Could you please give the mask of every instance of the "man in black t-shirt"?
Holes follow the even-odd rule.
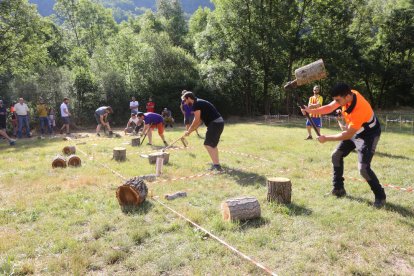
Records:
[[[203,121],[207,128],[206,136],[205,138],[204,145],[208,152],[213,162],[211,170],[215,170],[220,171],[222,170],[219,160],[218,148],[217,147],[219,140],[224,128],[224,121],[221,115],[214,106],[214,105],[207,101],[202,99],[196,98],[191,91],[187,91],[182,97],[183,103],[193,108],[194,114],[194,119],[191,125],[185,133],[185,136],[189,136],[191,132],[195,131],[201,124]]]

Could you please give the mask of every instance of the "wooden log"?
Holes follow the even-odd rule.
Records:
[[[145,200],[148,194],[148,189],[146,183],[139,177],[135,177],[130,179],[116,190],[116,196],[121,207],[136,206],[142,204]]]
[[[165,199],[170,200],[177,199],[175,198],[182,197],[187,197],[187,193],[185,192],[177,192],[173,194],[167,194],[163,197],[165,197]]]
[[[65,155],[69,155],[77,153],[76,152],[76,147],[74,146],[65,146],[62,151]]]
[[[76,167],[80,167],[81,165],[81,159],[76,155],[73,154],[69,156],[67,162],[68,166]]]
[[[272,201],[276,201],[279,203],[283,204],[287,204],[291,203],[291,199],[292,187],[290,179],[281,177],[274,177],[272,178],[268,178],[267,181],[268,192],[267,195],[267,199],[270,203]]]
[[[131,146],[140,146],[140,138],[138,137],[139,138],[135,138],[131,139]]]
[[[171,155],[167,152],[158,152],[154,153],[148,154],[148,159],[150,164],[155,164],[156,162],[157,157],[162,157],[164,159],[163,164],[168,164],[169,160],[169,155]]]
[[[113,159],[115,159],[117,161],[125,161],[126,159],[126,148],[120,147],[115,147],[113,150]]]
[[[261,217],[261,210],[260,205],[257,199],[253,197],[244,197],[240,198],[229,199],[222,203],[221,206],[223,218],[226,221],[233,220],[231,221],[238,220],[245,220],[257,218]]]
[[[66,168],[67,165],[66,160],[63,156],[62,156],[59,155],[55,157],[52,162],[52,168]]]

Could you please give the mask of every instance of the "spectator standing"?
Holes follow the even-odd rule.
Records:
[[[14,111],[17,117],[18,123],[18,138],[22,138],[22,130],[23,126],[25,127],[26,135],[29,139],[31,137],[30,130],[29,122],[29,118],[30,112],[28,107],[23,98],[19,98],[19,102],[14,105]]]
[[[51,134],[51,130],[48,119],[48,108],[42,98],[40,98],[37,107],[37,111],[40,123],[40,127],[41,135],[42,137],[45,133],[45,129],[47,128],[48,129],[48,133]]]
[[[146,109],[148,113],[149,112],[155,113],[155,103],[153,102],[151,97],[149,97],[149,99],[146,105]]]
[[[320,91],[320,86],[316,84],[313,88],[313,91],[314,95],[309,98],[308,107],[308,108],[313,109],[315,109],[323,105],[323,97],[319,95]],[[317,114],[314,114],[310,113],[309,115],[312,121],[313,121],[317,128],[319,133],[320,133],[320,129],[322,126],[321,115]],[[310,140],[314,138],[312,138],[311,129],[311,122],[307,118],[306,125],[306,126],[308,134],[307,138],[304,139],[306,140]]]
[[[60,133],[63,134],[63,130],[66,129],[66,134],[69,135],[70,133],[69,128],[70,122],[70,118],[71,114],[69,111],[68,105],[69,103],[69,99],[65,97],[63,100],[62,104],[60,106],[61,116],[63,124],[62,128],[60,129]]]
[[[54,129],[56,126],[56,120],[55,111],[53,107],[50,107],[48,111],[48,119],[50,131],[53,133]]]
[[[7,115],[7,110],[2,100],[0,100],[0,130],[4,130],[6,129]]]
[[[14,104],[15,106],[16,102],[13,102],[10,107],[11,119],[12,126],[13,130],[13,136],[16,137],[17,137],[17,133],[18,125],[17,118],[14,108]]]
[[[131,113],[138,113],[139,111],[139,102],[135,100],[137,99],[134,97],[132,97],[130,103],[130,109]]]

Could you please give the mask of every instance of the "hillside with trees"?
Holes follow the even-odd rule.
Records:
[[[182,89],[192,90],[198,95],[214,102],[222,113],[247,116],[274,113],[288,114],[297,113],[293,98],[309,96],[311,90],[308,85],[294,91],[283,91],[283,85],[292,78],[294,69],[320,58],[324,59],[330,77],[318,82],[322,88],[322,95],[327,98],[329,88],[339,80],[346,81],[365,95],[376,108],[391,108],[399,106],[414,106],[414,50],[414,8],[411,0],[333,0],[315,1],[309,0],[273,1],[213,0],[215,9],[198,8],[187,21],[181,1],[158,0],[154,9],[119,23],[114,18],[112,10],[93,0],[57,0],[55,6],[56,17],[44,17],[26,0],[0,1],[0,94],[7,104],[21,96],[34,103],[41,96],[56,107],[65,95],[71,98],[73,113],[78,123],[87,123],[93,119],[93,111],[100,105],[113,105],[116,119],[123,119],[129,115],[124,111],[131,94],[144,104],[150,95],[154,98],[158,108],[169,107],[178,115],[179,96]],[[132,1],[117,1],[127,4]]]

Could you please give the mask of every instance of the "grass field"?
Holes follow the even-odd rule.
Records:
[[[331,189],[331,166],[330,155],[337,143],[320,144],[315,141],[304,141],[305,128],[250,123],[226,124],[219,147],[221,162],[231,172],[186,180],[172,180],[173,178],[204,173],[209,166],[210,159],[196,135],[189,137],[189,149],[171,151],[170,163],[165,166],[161,179],[169,180],[161,183],[147,183],[152,193],[169,206],[281,275],[314,274],[357,275],[414,275],[414,194],[386,187],[387,204],[384,209],[377,210],[371,206],[374,198],[368,184],[354,180],[346,180],[347,197],[340,199],[327,195]],[[65,142],[62,138],[39,140],[19,140],[16,147],[9,147],[5,141],[0,143],[0,274],[86,275],[261,275],[266,273],[240,257],[172,213],[155,201],[148,199],[141,208],[129,213],[123,213],[115,196],[116,188],[124,183],[122,179],[100,164],[104,164],[127,178],[154,173],[156,168],[138,155],[151,151],[150,146],[132,147],[128,143],[132,137],[108,138],[92,136]],[[414,135],[383,133],[372,166],[382,183],[405,187],[413,187],[414,175]],[[253,196],[259,200],[262,212],[261,219],[244,222],[223,222],[219,205],[225,200],[240,196]],[[291,180],[293,188],[291,205],[281,205],[266,202],[266,178],[272,176],[286,177]],[[77,144],[77,154],[82,160],[82,168],[51,169],[51,161],[65,146]],[[358,178],[357,156],[353,153],[345,159],[345,176]],[[128,161],[120,163],[112,160],[112,149],[117,146],[126,146]],[[188,197],[165,202],[162,195],[186,190]],[[166,132],[167,141],[173,141],[183,133],[183,128],[175,128]],[[162,146],[160,138],[154,134],[154,145]],[[247,153],[253,156],[233,154],[229,152]],[[339,130],[322,130],[330,134]]]

